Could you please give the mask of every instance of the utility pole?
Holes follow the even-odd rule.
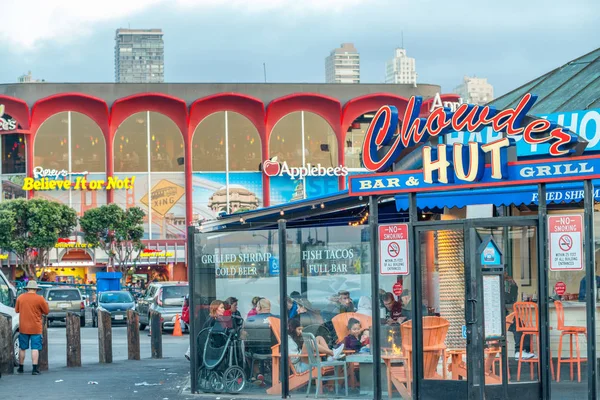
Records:
[[[263,66],[264,78],[264,82],[267,83],[267,76],[266,67],[266,63],[263,62]]]

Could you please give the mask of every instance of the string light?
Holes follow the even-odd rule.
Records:
[[[367,222],[369,214],[368,211],[360,218],[360,220],[353,222],[349,222],[349,226],[357,226],[365,224]]]

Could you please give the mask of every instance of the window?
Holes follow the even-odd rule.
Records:
[[[362,161],[362,150],[365,136],[368,128],[376,111],[374,111],[362,115],[353,122],[347,132],[345,139],[345,163],[348,168],[356,169],[360,169],[364,168]]]
[[[2,276],[0,276],[0,303],[4,304],[6,306],[10,307],[12,306],[11,302],[10,289],[7,282],[6,282]]]

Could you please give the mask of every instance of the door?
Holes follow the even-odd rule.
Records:
[[[539,327],[539,312],[537,306],[537,236],[537,220],[517,220],[510,218],[488,220],[465,220],[415,226],[415,243],[414,250],[417,272],[415,281],[420,290],[416,291],[416,304],[422,303],[421,315],[412,317],[421,321],[416,327],[418,355],[416,368],[418,397],[424,399],[455,398],[484,399],[499,399],[504,398],[539,399],[541,391],[538,366],[531,354],[539,358],[539,333],[526,333],[522,350],[519,343],[523,333],[516,330],[517,324],[512,315],[515,303],[523,303],[532,310],[528,328]],[[521,361],[520,376],[517,370]],[[515,351],[515,337],[518,343]],[[520,354],[515,360],[515,352]]]

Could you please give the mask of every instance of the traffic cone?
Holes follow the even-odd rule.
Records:
[[[180,319],[179,314],[176,314],[175,325],[174,327],[172,336],[183,336],[182,332]]]

